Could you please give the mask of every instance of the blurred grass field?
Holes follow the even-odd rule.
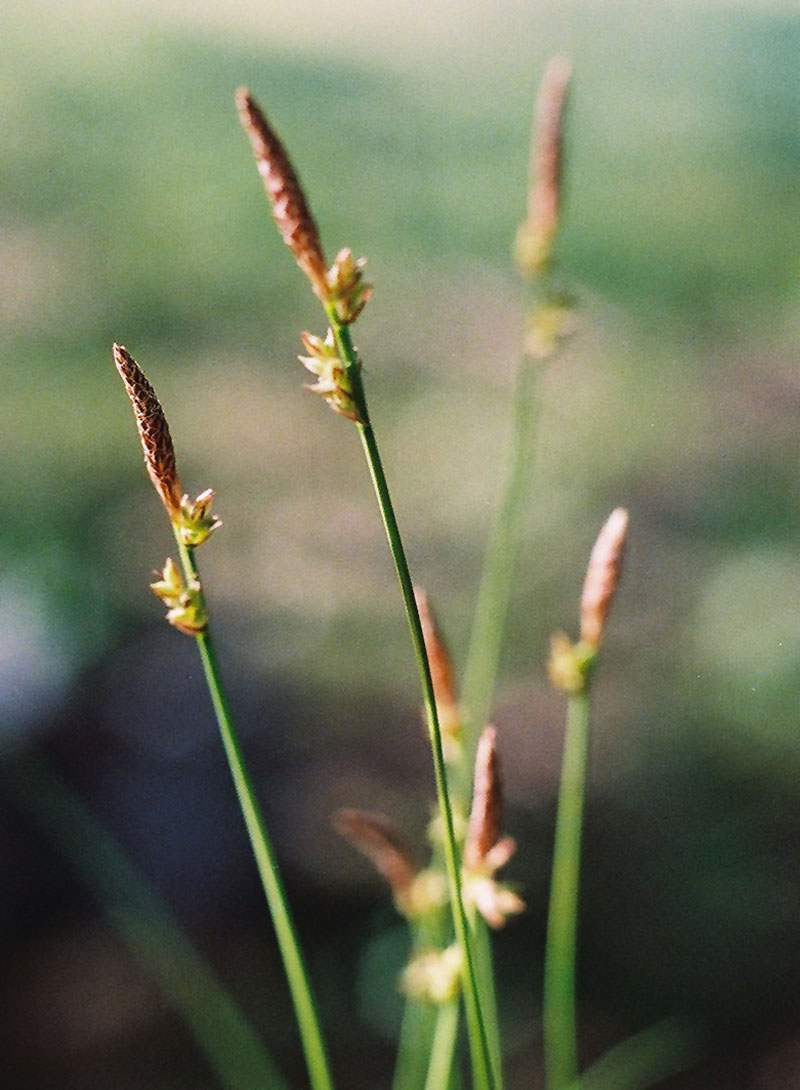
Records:
[[[416,578],[432,593],[458,656],[463,658],[491,505],[502,474],[523,296],[509,262],[510,242],[524,211],[531,102],[547,56],[562,51],[574,59],[561,277],[579,301],[579,330],[546,376],[534,479],[496,713],[511,756],[507,786],[523,843],[519,877],[534,904],[526,941],[538,942],[545,857],[562,712],[543,677],[548,634],[573,622],[584,563],[598,526],[617,503],[631,509],[632,547],[598,693],[595,766],[597,869],[587,879],[587,990],[600,1010],[614,993],[609,1022],[685,1005],[753,1021],[795,1016],[800,871],[787,846],[797,843],[800,667],[799,303],[800,19],[795,3],[434,3],[412,13],[396,5],[149,4],[62,6],[36,1],[2,16],[0,90],[5,103],[0,171],[0,325],[4,519],[0,535],[0,708],[11,769],[18,744],[34,734],[67,752],[76,781],[93,786],[97,808],[157,870],[158,817],[174,817],[157,784],[165,768],[183,783],[188,761],[211,744],[190,663],[145,585],[172,543],[143,471],[127,404],[109,357],[113,339],[128,345],[164,401],[188,488],[215,487],[224,528],[202,558],[227,667],[271,786],[282,846],[301,890],[331,886],[363,909],[364,875],[324,831],[326,811],[357,792],[422,826],[429,791],[410,650],[361,455],[348,427],[300,389],[299,330],[322,332],[321,313],[277,237],[232,104],[235,86],[249,84],[293,153],[330,253],[343,244],[367,256],[376,294],[358,328],[370,397]],[[9,869],[8,945],[40,886]],[[186,905],[209,878],[168,877],[160,881]],[[172,849],[177,876],[198,846],[184,828]],[[630,844],[630,870],[619,863],[619,834]],[[151,805],[149,834],[129,833]]]

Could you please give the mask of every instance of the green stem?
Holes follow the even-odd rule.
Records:
[[[579,876],[583,812],[589,737],[589,695],[586,691],[569,696],[563,759],[556,824],[545,959],[543,1011],[546,1081],[548,1090],[561,1090],[576,1081],[578,1074],[578,1054],[576,1003],[576,961]]]
[[[425,1079],[428,1066],[428,1057],[432,1046],[437,1020],[437,1011],[432,1004],[422,999],[408,996],[405,1001],[392,1086],[392,1090],[419,1090]],[[446,942],[451,930],[449,913],[443,906],[410,923],[410,959],[431,948],[441,948]]]
[[[490,1053],[496,1086],[496,1090],[503,1090],[502,1054],[499,1027],[493,956],[490,929],[483,918],[477,913],[473,925],[478,981],[484,1009]]]
[[[423,1090],[449,1090],[453,1060],[458,1031],[459,1017],[459,1004],[457,999],[440,1005],[437,1011],[436,1024],[427,1075]]]
[[[539,386],[540,363],[523,357],[517,374],[512,432],[507,463],[500,501],[491,526],[472,626],[469,648],[464,673],[463,693],[466,716],[464,746],[467,775],[471,774],[478,739],[490,716],[511,595],[527,487],[530,475],[531,453]]]
[[[232,776],[270,911],[293,1003],[304,1052],[312,1090],[332,1090],[333,1085],[309,978],[291,916],[274,852],[260,805],[247,767],[222,684],[219,667],[210,633],[207,629],[196,636],[205,676]],[[199,580],[193,549],[185,546],[177,539],[186,580]]]
[[[370,423],[360,372],[360,367],[348,328],[337,321],[333,308],[329,308],[328,313],[341,358],[345,362],[361,418],[358,428],[403,597],[422,689],[425,713],[432,753],[438,806],[443,826],[443,844],[455,933],[464,961],[464,1000],[475,1090],[495,1090],[486,1026],[477,981],[474,955],[462,897],[460,855],[455,835],[442,742],[431,675],[410,573],[374,432]]]

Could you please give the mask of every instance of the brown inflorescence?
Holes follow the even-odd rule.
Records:
[[[572,68],[570,61],[562,56],[550,59],[544,75],[535,107],[531,151],[530,182],[528,196],[527,218],[520,227],[515,245],[517,263],[524,276],[536,276],[546,269],[551,260],[553,244],[558,227],[562,190],[563,127],[567,96]]]
[[[458,755],[450,750],[456,750],[463,723],[456,692],[455,674],[450,653],[438,625],[427,593],[421,588],[417,587],[414,592],[422,629],[425,647],[427,653],[439,723],[446,745],[445,756],[449,758]]]
[[[628,528],[628,512],[618,507],[611,514],[599,534],[591,553],[581,599],[581,621],[580,636],[583,643],[594,649],[598,648],[602,641],[607,617],[620,576]]]
[[[298,264],[309,279],[316,295],[326,304],[329,300],[326,264],[317,227],[308,205],[303,189],[282,142],[269,124],[264,114],[247,89],[241,87],[236,94],[236,101],[241,121],[249,137],[266,191],[272,205],[274,218],[284,241],[294,254]]]
[[[375,868],[388,884],[399,907],[404,907],[414,883],[418,869],[411,860],[396,826],[383,815],[357,809],[348,808],[338,810],[333,817],[334,828],[373,863]]]
[[[502,790],[496,744],[496,728],[487,725],[478,744],[475,766],[473,801],[464,849],[464,893],[465,903],[475,908],[492,928],[502,928],[510,916],[523,912],[525,904],[515,891],[497,880],[496,873],[510,860],[517,846],[512,837],[500,836],[502,808]]]
[[[496,727],[489,725],[483,731],[476,752],[473,799],[464,851],[465,866],[469,868],[479,866],[499,837],[502,809],[502,789],[496,743]]]
[[[139,365],[123,346],[114,343],[112,350],[114,361],[132,404],[148,474],[170,517],[173,521],[180,515],[182,491],[177,472],[174,448],[165,415],[156,394]]]

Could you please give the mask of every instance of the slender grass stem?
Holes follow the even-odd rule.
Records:
[[[429,1003],[418,999],[408,998],[405,1003],[396,1063],[392,1084],[392,1090],[418,1090],[425,1080],[429,1054],[436,1030],[437,1010]]]
[[[292,998],[312,1090],[332,1090],[333,1084],[316,1008],[306,967],[292,920],[274,852],[254,786],[246,765],[239,737],[233,722],[221,679],[219,667],[210,632],[206,630],[196,636],[205,676],[232,776],[270,911]],[[177,540],[186,581],[198,579],[194,550]]]
[[[459,1003],[457,998],[439,1006],[436,1017],[436,1023],[427,1075],[424,1085],[424,1090],[448,1090],[451,1079],[453,1061],[458,1032],[459,1018]]]
[[[497,1090],[503,1090],[502,1050],[500,1038],[493,956],[490,930],[484,919],[478,913],[473,925],[478,981],[485,1016],[491,1061]]]
[[[353,387],[353,395],[361,417],[358,428],[403,597],[422,689],[425,713],[432,753],[438,806],[443,828],[443,845],[455,935],[463,956],[464,998],[474,1084],[477,1090],[496,1090],[483,1009],[477,981],[474,953],[462,896],[460,854],[455,834],[441,734],[437,713],[433,686],[420,619],[407,560],[374,432],[371,426],[357,358],[348,327],[340,324],[332,307],[328,313],[334,335]]]
[[[470,776],[477,741],[490,716],[511,595],[527,486],[530,476],[532,443],[537,413],[540,365],[524,357],[517,373],[512,430],[502,491],[490,530],[472,626],[469,648],[464,672],[463,695],[466,717],[464,744],[466,775]]]
[[[562,1090],[578,1078],[578,1053],[576,1003],[576,959],[579,876],[583,813],[589,737],[589,693],[585,691],[570,696],[568,704],[563,759],[557,813],[545,958],[543,1014],[546,1077],[548,1090]]]

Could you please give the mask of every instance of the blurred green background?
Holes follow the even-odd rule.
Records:
[[[632,543],[599,679],[585,861],[582,982],[586,1057],[661,1016],[679,1013],[715,1038],[705,1069],[680,1084],[777,1089],[800,1067],[800,487],[798,483],[800,176],[800,13],[795,2],[434,1],[416,10],[398,2],[143,2],[60,4],[38,0],[4,10],[0,38],[0,238],[3,476],[0,587],[1,866],[6,1068],[21,1088],[203,1088],[218,1085],[177,1017],[99,911],[98,889],[75,869],[75,849],[54,843],[57,805],[26,773],[34,747],[143,870],[300,1083],[296,1043],[266,919],[191,643],[167,628],[146,584],[171,547],[170,531],[143,471],[129,407],[109,356],[113,339],[125,343],[151,377],[169,417],[186,488],[214,487],[224,527],[201,555],[221,651],[320,989],[342,1086],[387,1086],[399,1006],[393,989],[404,946],[382,888],[327,826],[333,808],[355,804],[388,811],[420,845],[433,790],[404,618],[355,432],[300,389],[299,330],[325,331],[318,306],[279,240],[232,104],[235,87],[249,84],[293,153],[331,255],[342,244],[368,256],[375,296],[357,329],[372,409],[416,579],[432,594],[458,660],[463,661],[492,503],[502,478],[524,297],[509,261],[510,241],[524,212],[531,105],[547,57],[566,52],[574,61],[560,277],[580,301],[577,333],[544,376],[535,470],[495,713],[507,770],[508,826],[521,845],[508,875],[521,884],[531,911],[502,935],[498,950],[513,1085],[538,1085],[541,946],[563,707],[544,679],[548,636],[560,626],[574,630],[582,572],[597,530],[614,505],[630,508]]]

